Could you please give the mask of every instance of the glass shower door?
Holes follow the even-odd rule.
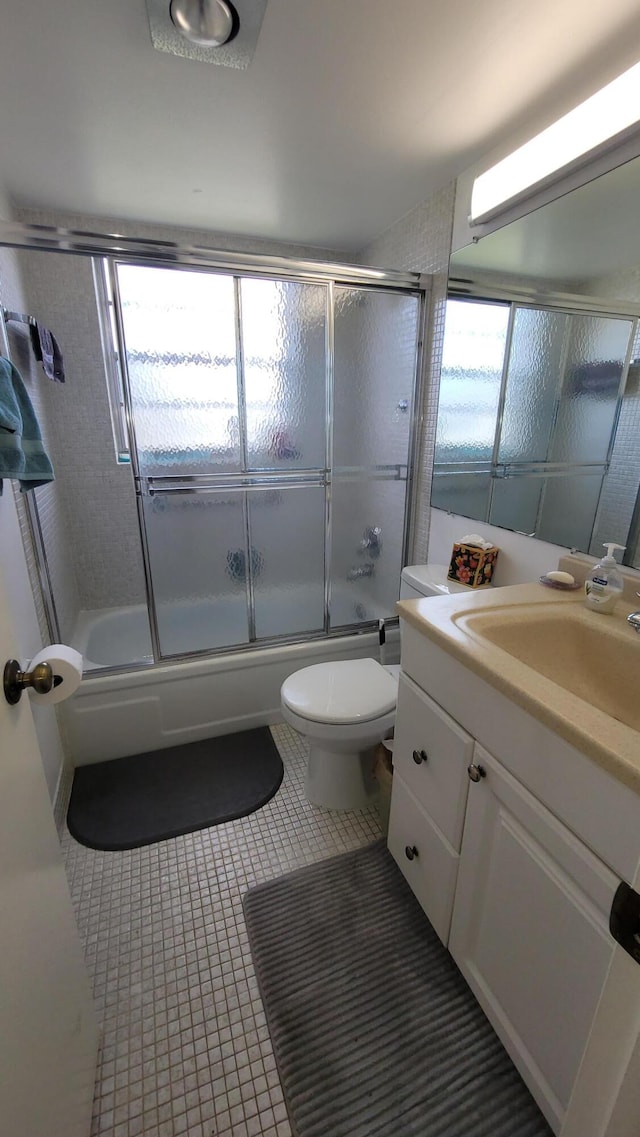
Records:
[[[254,555],[251,562],[250,609],[252,639],[263,640],[323,632],[325,625],[325,567],[327,368],[327,286],[296,281],[244,278],[239,281],[240,334],[246,429],[245,468],[258,484],[248,491],[248,535]]]
[[[325,630],[326,436],[327,387],[326,342],[327,285],[121,264],[117,269],[121,319],[135,447],[134,459],[150,589],[156,656],[164,658],[238,646],[260,640],[320,632]]]
[[[364,623],[394,615],[403,561],[409,463],[420,307],[418,296],[336,285],[334,303],[334,387],[331,503],[330,628]]]

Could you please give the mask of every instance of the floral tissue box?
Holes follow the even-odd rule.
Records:
[[[448,574],[448,579],[473,588],[487,587],[491,582],[494,569],[500,549],[494,546],[485,550],[479,547],[462,543],[454,543]]]

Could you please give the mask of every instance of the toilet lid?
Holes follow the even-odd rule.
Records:
[[[372,658],[351,661],[336,661],[311,666],[298,671],[285,680],[281,691],[283,702],[295,713],[312,721],[337,724],[370,720],[383,716],[394,709],[397,698],[397,679]]]

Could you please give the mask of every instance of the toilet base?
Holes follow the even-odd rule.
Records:
[[[348,753],[329,750],[312,742],[308,759],[305,787],[307,799],[314,805],[327,809],[340,811],[366,809],[375,804],[377,788],[373,773],[375,747]]]

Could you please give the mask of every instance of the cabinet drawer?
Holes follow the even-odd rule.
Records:
[[[472,760],[473,740],[455,721],[405,675],[400,674],[393,761],[395,772],[399,774],[452,847],[458,852],[460,848],[468,786],[467,768]]]
[[[433,826],[428,816],[399,777],[394,774],[388,840],[388,848],[445,947],[448,942],[459,858]],[[407,857],[407,849],[411,852],[413,858]]]

